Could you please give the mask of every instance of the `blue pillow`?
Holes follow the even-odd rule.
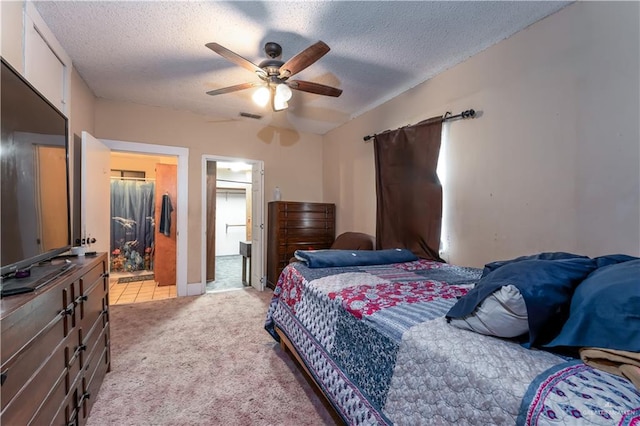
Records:
[[[593,258],[596,262],[598,268],[614,264],[625,262],[632,260],[636,260],[639,258],[631,256],[622,254],[609,254],[611,255],[606,255]]]
[[[462,318],[472,313],[482,301],[496,290],[507,285],[513,285],[519,290],[525,302],[527,310],[529,330],[528,341],[523,345],[528,348],[535,344],[547,343],[557,335],[568,315],[572,295],[576,286],[597,267],[594,260],[584,257],[575,257],[555,260],[531,259],[508,263],[492,271],[480,279],[474,288],[461,298],[457,302],[447,313],[446,318]]]
[[[640,352],[640,258],[599,268],[583,281],[576,289],[570,307],[570,315],[558,336],[544,347],[593,347],[635,352]]]
[[[484,267],[482,275],[483,277],[502,266],[515,262],[518,262],[524,260],[557,260],[577,258],[581,258],[585,259],[589,257],[565,252],[544,252],[538,254],[523,256],[516,258],[508,260],[495,261],[487,264]]]
[[[309,268],[339,267],[358,266],[377,265],[407,262],[418,260],[418,257],[409,250],[405,249],[363,250],[343,250],[330,249],[326,250],[309,251],[301,250],[296,250],[293,255],[299,260],[305,262]]]

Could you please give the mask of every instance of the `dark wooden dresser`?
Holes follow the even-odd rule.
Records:
[[[335,204],[299,202],[276,201],[268,203],[267,268],[267,286],[274,289],[280,274],[296,250],[323,249],[329,248],[335,239]]]
[[[110,352],[107,255],[102,253],[95,256],[71,258],[73,266],[35,292],[5,297],[0,301],[1,313],[1,406],[0,423],[4,425],[85,425],[90,410],[105,375],[110,370]],[[41,266],[54,270],[57,265]]]

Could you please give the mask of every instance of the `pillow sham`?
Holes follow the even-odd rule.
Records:
[[[611,254],[609,255],[600,256],[593,259],[597,262],[596,263],[598,268],[611,265],[629,261],[632,260],[638,260],[639,258],[627,255],[621,254]]]
[[[487,335],[508,338],[512,338],[520,336],[528,332],[528,320],[526,306],[524,299],[517,288],[512,285],[507,285],[495,291],[479,304],[476,310],[470,315],[457,319],[450,319],[450,323],[458,328],[464,329]]]
[[[474,288],[456,302],[446,315],[447,319],[463,318],[474,313],[477,307],[491,294],[505,286],[512,285],[519,291],[523,298],[526,306],[528,327],[528,339],[523,346],[528,347],[539,344],[547,343],[557,335],[568,315],[572,295],[576,286],[596,268],[596,262],[584,256],[554,260],[534,259],[521,260],[503,265],[481,278]]]
[[[330,249],[326,250],[318,250],[314,251],[296,250],[293,255],[299,260],[303,262],[310,268],[333,267],[360,266],[387,264],[395,263],[408,262],[418,260],[417,256],[407,249],[364,250],[341,250]]]
[[[483,277],[502,266],[516,262],[524,260],[557,260],[579,258],[583,258],[588,259],[588,256],[581,255],[565,252],[545,252],[531,255],[521,256],[513,259],[497,261],[492,262],[485,265],[483,271],[482,275]]]
[[[556,347],[592,347],[634,352],[640,352],[640,259],[622,262],[599,268],[577,286],[570,305],[570,314],[560,333],[550,342],[544,346],[549,348]]]

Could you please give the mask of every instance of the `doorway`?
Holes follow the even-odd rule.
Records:
[[[200,283],[188,284],[187,279],[187,230],[188,182],[188,148],[180,147],[103,139],[97,142],[102,143],[108,151],[132,154],[145,154],[153,156],[165,156],[177,158],[177,166],[176,199],[172,206],[175,210],[176,220],[173,225],[176,237],[176,259],[175,264],[176,286],[176,296],[198,295],[203,293]],[[107,220],[102,228],[109,229],[110,218],[107,213]],[[97,224],[91,228],[97,228],[101,226]],[[86,132],[82,132],[84,138]]]
[[[252,189],[251,174],[252,166],[244,162],[208,161],[208,185],[212,185],[215,178],[215,201],[212,196],[207,197],[207,225],[208,233],[214,237],[214,245],[208,244],[207,252],[206,292],[211,292],[241,289],[248,285],[246,260],[241,253],[240,244],[250,244],[251,238],[251,201]],[[215,208],[211,204],[215,202]]]
[[[263,198],[262,194],[263,176],[263,163],[259,161],[225,157],[203,156],[203,210],[203,255],[202,266],[203,285],[206,292],[237,290],[252,286],[257,289],[263,290],[264,277],[262,253],[263,235]]]
[[[176,202],[177,157],[123,152],[111,152],[110,161],[111,217],[110,230],[110,293],[113,304],[134,303],[176,297],[176,254],[175,213],[171,201]]]

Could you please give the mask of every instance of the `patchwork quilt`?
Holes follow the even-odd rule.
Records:
[[[281,274],[266,317],[265,328],[278,341],[275,326],[286,334],[318,384],[329,397],[335,409],[348,424],[455,425],[640,425],[640,394],[629,381],[546,351],[526,349],[514,341],[486,336],[456,328],[447,323],[444,316],[458,298],[464,295],[480,277],[481,270],[422,260],[383,265],[311,268],[302,263],[289,264]]]

